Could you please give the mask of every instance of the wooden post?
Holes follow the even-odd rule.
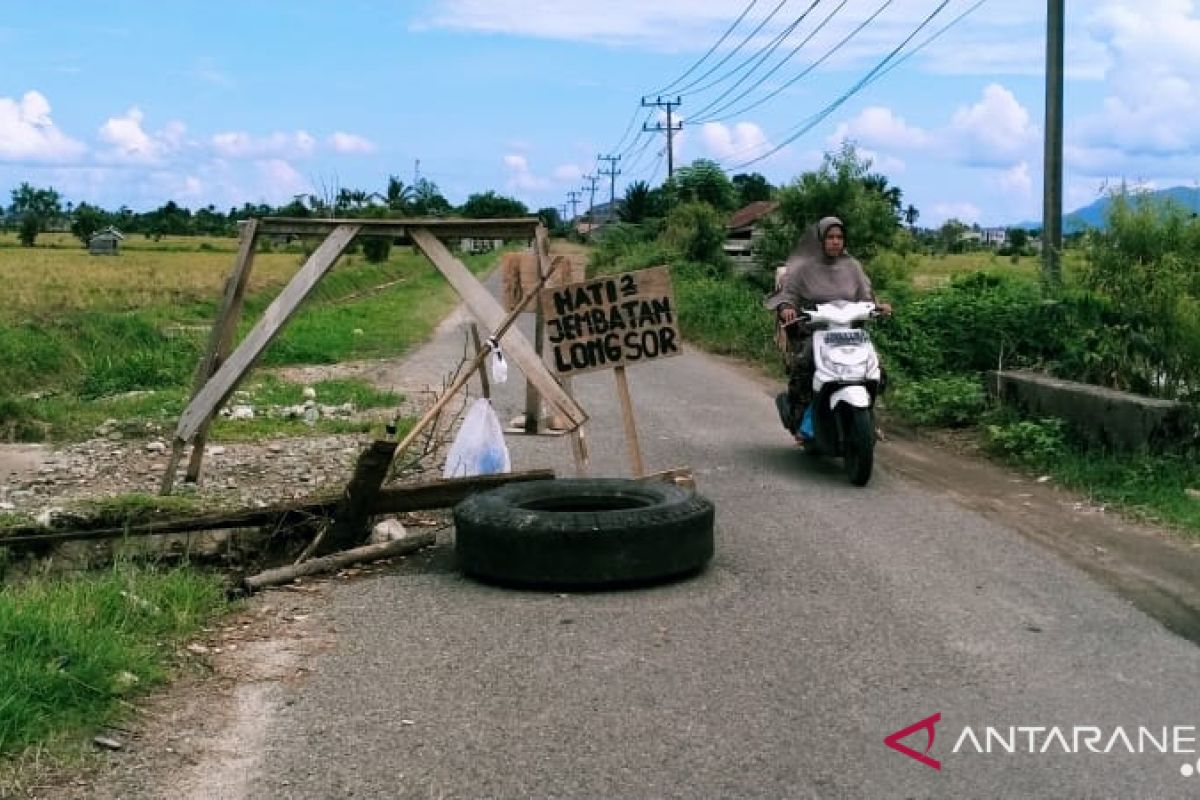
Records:
[[[258,225],[256,217],[247,220],[241,232],[240,244],[233,269],[227,279],[216,320],[211,330],[206,354],[198,366],[193,384],[192,398],[199,392],[228,356],[232,346],[233,337],[242,312],[244,295],[253,263]],[[186,480],[193,483],[198,481],[208,429],[211,422],[211,416],[198,431],[193,442],[193,450],[186,475]],[[173,447],[169,465],[164,476],[160,493],[164,495],[169,494],[173,488],[175,473],[182,454],[183,443],[177,441]]]
[[[321,554],[337,551],[359,544],[366,538],[365,529],[371,514],[371,508],[386,476],[397,446],[396,442],[385,440],[376,440],[359,456],[352,478],[346,487],[342,502],[336,511],[333,524],[317,552]]]
[[[614,370],[626,439],[634,477],[643,477],[644,469],[628,385],[625,366],[616,366]]]
[[[481,395],[485,398],[490,398],[490,386],[486,366],[478,370],[481,386]],[[470,328],[474,346],[474,350],[477,358],[483,351],[483,346],[476,323],[471,323]]]
[[[577,477],[587,477],[589,456],[584,426],[580,425],[568,434],[570,440],[575,467]],[[572,382],[571,377],[565,377],[560,380],[565,391],[573,397]]]
[[[546,228],[539,223],[535,231],[533,250],[534,261],[540,283],[544,283],[552,272]],[[541,400],[537,389],[533,382],[527,379],[526,386],[525,423],[524,427],[527,434],[537,434],[541,415]],[[534,307],[534,350],[539,359],[543,359],[544,339],[544,318],[541,303],[536,303]]]

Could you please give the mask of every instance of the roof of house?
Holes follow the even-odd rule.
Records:
[[[111,236],[118,240],[124,240],[125,236],[117,229],[111,225],[94,233],[91,238],[94,238],[104,236]]]
[[[755,201],[734,212],[730,219],[727,227],[731,229],[743,228],[752,224],[768,214],[776,210],[779,206],[778,201]]]

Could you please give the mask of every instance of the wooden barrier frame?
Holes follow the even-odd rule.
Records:
[[[192,443],[193,451],[187,475],[189,482],[198,480],[208,426],[215,413],[356,236],[381,236],[409,240],[430,259],[488,331],[496,331],[506,316],[497,302],[476,278],[443,244],[439,237],[522,238],[545,242],[545,230],[537,218],[478,220],[427,218],[397,219],[321,219],[267,218],[248,221],[242,231],[238,256],[226,286],[223,300],[205,355],[198,368],[193,396],[179,419],[160,493],[169,494],[185,447]],[[233,333],[241,314],[243,297],[259,235],[322,235],[327,236],[262,315],[260,320],[230,354]],[[587,420],[587,415],[558,382],[523,335],[513,327],[501,335],[505,352],[542,396],[568,420],[573,432]]]

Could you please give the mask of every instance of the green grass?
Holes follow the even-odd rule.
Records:
[[[1067,450],[1057,461],[1044,465],[1046,472],[1064,485],[1084,492],[1094,502],[1119,508],[1140,518],[1177,527],[1192,537],[1200,537],[1200,496],[1193,496],[1188,492],[1200,493],[1200,467],[1195,459],[1179,455],[1112,455]]]
[[[168,252],[151,269],[159,280],[150,290],[113,301],[121,267],[106,260],[104,271],[81,272],[90,255],[65,251],[55,255],[54,273],[83,275],[68,295],[47,284],[43,293],[28,291],[22,298],[22,318],[0,316],[0,397],[0,441],[70,441],[88,437],[102,421],[111,417],[135,425],[173,427],[190,396],[191,378],[207,345],[208,329],[215,315],[220,279],[230,266],[224,257],[214,262],[210,253]],[[387,264],[371,265],[354,256],[335,266],[265,351],[260,363],[265,367],[316,364],[398,356],[425,339],[458,298],[450,286],[425,258],[396,248]],[[250,330],[282,287],[288,275],[273,261],[268,280],[247,296],[238,341]],[[320,403],[337,404],[349,401],[361,408],[395,404],[395,397],[371,395],[364,383],[351,388],[331,386],[317,396]],[[218,421],[213,437],[246,438],[303,431],[293,422],[257,421],[235,428]],[[365,424],[323,420],[316,427],[321,433],[366,431]],[[493,254],[462,259],[475,274],[483,273],[496,261]],[[40,267],[7,266],[14,279]],[[54,297],[53,306],[37,307],[38,296]],[[197,269],[215,273],[201,280]],[[199,259],[195,270],[188,269],[189,259]],[[293,273],[300,256],[291,254]],[[263,374],[251,372],[246,382]]]
[[[63,580],[38,579],[0,588],[0,705],[0,755],[11,756],[32,747],[65,745],[125,716],[130,709],[128,699],[163,681],[172,673],[176,646],[227,607],[218,578],[187,569],[165,570],[121,564],[110,571]]]

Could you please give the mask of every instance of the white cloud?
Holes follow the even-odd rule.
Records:
[[[928,222],[933,225],[939,225],[952,218],[967,223],[973,223],[978,222],[981,216],[981,211],[978,206],[969,202],[960,201],[934,203],[932,217]]]
[[[1106,75],[1108,93],[1101,112],[1086,119],[1079,126],[1080,140],[1084,146],[1117,148],[1127,153],[1157,156],[1200,152],[1200,46],[1200,20],[1190,0],[1113,0],[1102,5],[1090,16],[1088,30],[1106,50],[1109,66]]]
[[[46,98],[38,91],[29,91],[18,101],[0,96],[0,160],[55,162],[71,161],[82,156],[87,149],[85,145],[69,137],[56,127],[51,117],[51,108]]]
[[[917,149],[927,146],[930,141],[930,135],[920,128],[911,126],[902,118],[897,116],[888,107],[872,106],[864,109],[858,115],[849,121],[840,123],[829,138],[829,143],[835,146],[847,139],[872,147],[885,147],[893,149]]]
[[[998,84],[993,83],[986,86],[981,100],[968,107],[961,107],[955,112],[946,134],[965,162],[979,166],[1006,166],[1022,156],[1039,141],[1038,131],[1031,121],[1029,111],[1023,107],[1010,90]]]
[[[214,151],[219,157],[241,159],[300,158],[311,156],[315,150],[316,140],[304,130],[291,133],[278,132],[259,138],[245,132],[224,132],[216,134],[211,138],[211,144]]]
[[[272,202],[279,203],[289,200],[297,194],[308,194],[314,191],[311,182],[299,174],[291,164],[281,159],[268,159],[256,163],[257,172],[260,180],[260,185],[264,187],[270,187],[268,196]]]
[[[531,171],[527,159],[522,154],[505,154],[502,160],[509,174],[505,184],[509,191],[524,192],[530,192],[545,191],[551,187],[551,181],[536,175]]]
[[[1014,166],[1001,172],[997,179],[997,183],[1002,190],[1023,196],[1031,195],[1033,186],[1028,163],[1023,161]]]
[[[376,145],[366,138],[358,135],[337,131],[329,137],[329,143],[335,152],[346,154],[373,154],[377,149]]]
[[[161,131],[152,134],[143,129],[144,113],[137,107],[133,107],[122,116],[110,117],[101,127],[98,133],[100,140],[108,145],[108,149],[98,154],[98,160],[104,163],[116,163],[138,165],[160,165],[184,146],[185,127],[181,122],[172,121]]]
[[[710,122],[702,125],[700,137],[708,153],[718,160],[743,161],[765,153],[772,147],[765,134],[759,126],[750,122],[739,122],[732,126],[728,126],[722,123]]]

